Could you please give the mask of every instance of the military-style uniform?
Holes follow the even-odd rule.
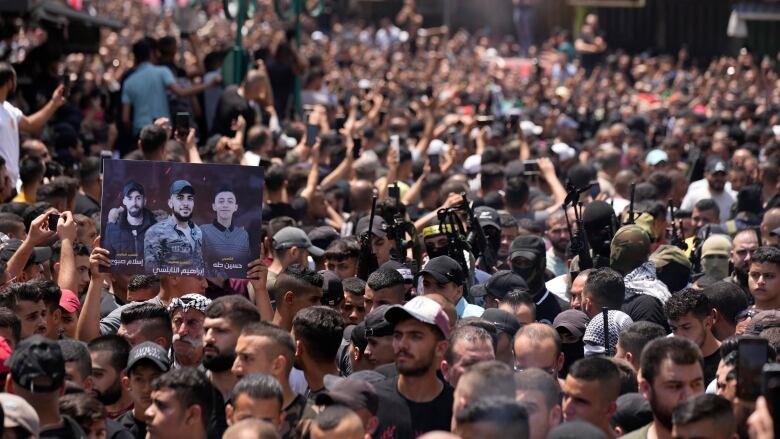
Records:
[[[154,225],[146,231],[144,245],[144,260],[146,269],[154,271],[159,269],[161,274],[180,275],[182,270],[198,270],[195,274],[202,276],[205,268],[202,255],[202,245],[203,237],[201,229],[191,221],[188,222],[190,229],[189,236],[183,231],[176,227],[177,223],[174,217],[170,216],[169,218]],[[165,269],[174,268],[179,267],[179,272],[169,272]]]

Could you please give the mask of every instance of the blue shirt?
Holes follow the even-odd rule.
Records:
[[[481,317],[484,311],[482,307],[472,304],[468,303],[462,296],[461,298],[455,307],[458,318]]]
[[[175,78],[169,68],[148,63],[143,63],[125,80],[122,95],[122,103],[133,105],[133,133],[137,134],[144,126],[152,124],[157,118],[165,117],[170,119],[170,115],[167,94],[168,87],[175,82]]]

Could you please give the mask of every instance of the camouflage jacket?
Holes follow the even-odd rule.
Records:
[[[183,231],[177,228],[175,218],[171,215],[169,218],[154,225],[146,231],[144,242],[144,262],[146,270],[165,275],[192,275],[203,276],[204,270],[204,264],[202,254],[202,247],[203,237],[200,227],[189,221],[190,233],[189,239]]]

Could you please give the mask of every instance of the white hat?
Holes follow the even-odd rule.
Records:
[[[434,139],[430,141],[427,151],[427,155],[441,155],[446,149],[445,144],[442,140],[438,139]]]
[[[531,121],[526,120],[520,122],[520,127],[523,132],[525,136],[529,136],[533,135],[537,136],[541,134],[544,129],[540,126],[535,124]]]
[[[468,157],[464,162],[463,167],[466,173],[472,175],[480,173],[481,169],[481,155],[475,154]]]
[[[576,155],[576,150],[565,143],[559,142],[552,145],[552,151],[558,155],[559,160],[564,161],[573,159]]]

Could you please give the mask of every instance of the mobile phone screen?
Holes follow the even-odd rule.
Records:
[[[762,369],[767,361],[767,339],[752,338],[743,338],[738,341],[737,387],[737,393],[739,398],[751,401],[755,401],[761,393],[762,385]]]
[[[773,364],[769,363],[763,369],[763,386],[762,395],[765,397],[770,414],[774,420],[780,419],[780,365],[775,363]],[[774,427],[775,437],[780,437],[780,422],[774,421]]]
[[[353,155],[353,159],[357,159],[360,157],[362,146],[362,138],[357,136],[356,136],[354,137],[353,138],[353,149],[352,153]]]
[[[438,173],[440,172],[439,155],[436,154],[432,154],[428,156],[429,162],[430,162],[431,172]]]
[[[180,112],[176,114],[175,123],[175,128],[177,135],[184,138],[189,134],[190,124],[189,126],[190,118],[190,114],[187,112]]]
[[[319,135],[319,126],[312,124],[307,124],[307,138],[306,142],[307,146],[311,147],[316,143],[316,139]]]
[[[56,231],[57,229],[57,224],[60,217],[60,215],[56,214],[49,214],[48,217],[48,227],[50,231]]]

